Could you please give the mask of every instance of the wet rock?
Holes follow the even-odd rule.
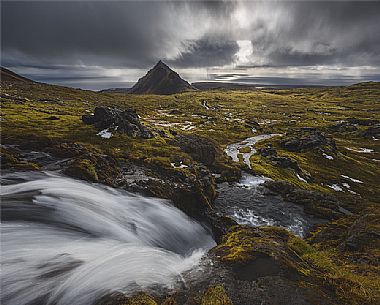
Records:
[[[234,305],[222,285],[214,285],[209,287],[203,296],[201,300],[201,305],[217,305],[215,304],[222,305]]]
[[[298,204],[304,206],[305,212],[311,215],[322,218],[327,219],[333,219],[343,215],[340,208],[338,200],[334,197],[328,194],[322,193],[322,192],[306,190],[295,187],[293,184],[283,181],[266,181],[263,185],[271,191],[282,196],[284,200]]]
[[[298,152],[312,150],[319,150],[336,151],[336,145],[334,140],[328,137],[323,133],[315,128],[307,127],[298,130],[287,133],[284,138],[280,142],[280,146],[289,151]]]
[[[1,169],[4,170],[10,169],[25,170],[36,170],[40,169],[40,165],[38,163],[32,162],[29,161],[24,159],[16,152],[2,147],[1,150],[0,155],[0,159]]]
[[[82,121],[86,124],[90,124],[95,126],[99,131],[107,129],[121,133],[125,133],[131,137],[140,138],[152,138],[153,134],[151,130],[141,124],[139,117],[136,112],[136,111],[132,109],[122,110],[115,107],[96,107],[93,115],[82,115]]]
[[[380,124],[373,126],[368,128],[362,132],[361,133],[360,135],[366,138],[380,138]]]

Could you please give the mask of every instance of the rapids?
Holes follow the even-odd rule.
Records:
[[[153,198],[147,198],[100,185],[87,183],[50,173],[29,173],[25,172],[5,175],[2,182],[2,276],[1,281],[2,289],[1,304],[8,305],[39,304],[70,305],[85,305],[92,304],[103,295],[113,292],[131,293],[138,290],[156,288],[169,289],[185,284],[181,274],[195,267],[206,251],[216,244],[206,229],[164,200]]]

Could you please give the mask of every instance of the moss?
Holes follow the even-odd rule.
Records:
[[[68,175],[72,177],[89,181],[96,182],[99,180],[98,175],[96,171],[95,165],[90,161],[89,160],[79,159],[81,160],[76,160],[63,172]]]
[[[168,297],[160,304],[163,305],[177,305],[177,303],[173,297]]]
[[[40,166],[36,163],[21,159],[17,154],[17,153],[12,152],[9,150],[3,148],[2,147],[0,156],[1,158],[1,168],[4,169],[9,169],[11,168],[19,170],[39,170]]]
[[[201,300],[201,305],[233,305],[232,301],[231,301],[222,285],[215,285],[209,287],[203,296]]]
[[[144,293],[142,293],[132,297],[131,297],[125,305],[158,305],[156,301],[150,296]]]

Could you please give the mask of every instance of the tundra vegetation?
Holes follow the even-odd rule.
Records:
[[[265,89],[253,91],[233,90],[192,91],[170,95],[141,95],[117,93],[103,93],[23,81],[3,81],[1,85],[2,169],[35,170],[43,169],[43,164],[23,157],[22,151],[26,150],[46,152],[58,158],[70,159],[62,170],[69,176],[119,187],[130,187],[123,179],[123,171],[133,166],[146,168],[152,177],[162,181],[150,180],[149,193],[155,196],[172,199],[177,206],[192,216],[202,219],[202,210],[211,210],[216,195],[216,182],[239,180],[241,170],[273,179],[268,188],[305,207],[305,212],[325,220],[302,239],[280,228],[236,226],[228,222],[218,239],[220,243],[208,254],[215,262],[215,267],[236,279],[235,283],[216,276],[190,292],[178,292],[164,297],[142,293],[135,296],[118,296],[104,301],[104,304],[239,304],[250,304],[238,290],[237,283],[242,285],[241,290],[247,289],[246,282],[265,285],[265,277],[279,278],[277,287],[287,287],[289,295],[298,290],[306,304],[380,304],[380,212],[379,208],[380,144],[380,83],[363,83],[346,87],[306,88],[275,90]],[[109,138],[100,137],[95,126],[83,123],[81,115],[92,114],[96,107],[115,107],[119,109],[135,109],[143,125],[153,131],[154,136],[149,138],[134,137],[114,130]],[[255,148],[257,152],[250,157],[250,169],[239,154],[239,162],[232,162],[223,151],[229,145],[259,134],[279,134],[271,138],[258,142]],[[257,261],[268,267],[264,272],[257,266]],[[173,183],[182,184],[178,189],[172,189]],[[245,147],[239,152],[248,153],[249,148]],[[252,293],[259,289],[249,286]],[[195,143],[204,143],[200,148]]]

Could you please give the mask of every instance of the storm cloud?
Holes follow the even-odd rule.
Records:
[[[271,73],[277,69],[281,75],[291,67],[302,70],[306,67],[320,67],[326,75],[334,66],[337,71],[354,71],[358,78],[378,80],[380,60],[380,33],[379,2],[327,2],[299,1],[295,2],[279,1],[254,2],[250,1],[231,1],[129,2],[73,1],[36,2],[2,1],[2,47],[2,65],[43,81],[81,85],[87,77],[89,83],[98,80],[111,85],[125,82],[132,83],[160,58],[186,74],[192,74],[194,80],[206,70],[215,69],[233,75],[238,72],[251,73],[253,68],[271,67]]]

